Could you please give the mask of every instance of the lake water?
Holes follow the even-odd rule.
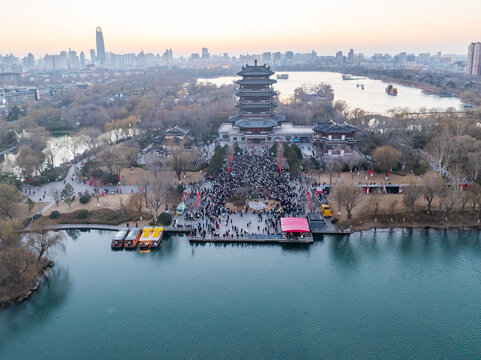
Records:
[[[333,72],[313,72],[278,72],[288,74],[290,79],[284,80],[279,79],[274,86],[275,90],[279,92],[281,101],[285,101],[294,94],[294,89],[304,85],[315,85],[321,83],[325,83],[330,84],[334,91],[335,100],[345,100],[351,108],[361,108],[365,111],[384,114],[391,109],[408,107],[413,110],[418,110],[422,108],[444,110],[450,107],[460,110],[462,105],[461,101],[457,98],[450,98],[424,94],[420,89],[399,85],[395,85],[398,90],[398,96],[390,96],[385,93],[385,89],[387,84],[379,80],[375,80],[364,78],[361,80],[352,80],[348,81],[342,80],[342,74]],[[211,82],[217,85],[232,84],[233,81],[241,78],[227,76],[211,79],[199,79],[200,82]],[[355,85],[364,83],[365,91]]]
[[[182,236],[167,237],[160,249],[147,254],[110,250],[111,233],[98,231],[78,233],[67,241],[67,254],[59,257],[53,274],[28,301],[0,312],[0,359],[9,359],[330,359],[479,359],[481,355],[481,238],[478,232],[405,232],[400,230],[391,234],[386,232],[355,234],[349,237],[327,237],[307,247],[259,246],[193,246]]]

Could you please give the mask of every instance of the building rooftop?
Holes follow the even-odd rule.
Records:
[[[265,129],[272,128],[278,126],[278,122],[270,118],[263,118],[259,119],[242,119],[238,121],[233,125],[237,127],[238,127],[242,129]]]
[[[351,125],[346,122],[340,123],[338,123],[332,120],[320,123],[318,123],[313,129],[314,131],[319,132],[336,134],[341,133],[352,133],[360,131],[355,127]]]
[[[242,76],[270,76],[274,74],[274,72],[270,70],[270,66],[269,66],[265,64],[261,65],[257,65],[257,60],[256,60],[254,65],[247,65],[243,66],[241,71],[237,73],[237,75]]]

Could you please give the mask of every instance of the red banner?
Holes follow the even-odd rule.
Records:
[[[195,202],[195,207],[197,207],[199,202],[201,193],[199,189],[199,191],[197,197],[196,204]]]
[[[312,208],[311,203],[309,191],[307,191],[307,197],[309,210],[312,212]]]

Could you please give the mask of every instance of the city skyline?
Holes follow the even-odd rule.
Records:
[[[71,48],[86,53],[96,45],[91,30],[101,25],[106,43],[106,52],[126,53],[143,51],[156,53],[172,47],[178,56],[188,56],[206,46],[213,55],[227,52],[233,55],[266,51],[281,51],[309,52],[314,50],[321,54],[332,54],[339,50],[347,51],[350,47],[369,56],[374,53],[421,52],[466,53],[466,48],[469,43],[480,40],[475,37],[481,32],[481,22],[476,18],[481,9],[481,3],[471,0],[444,4],[430,0],[421,3],[409,0],[399,4],[373,0],[360,4],[353,0],[347,1],[342,8],[331,3],[304,1],[291,6],[282,6],[270,1],[262,3],[247,0],[227,9],[224,2],[212,0],[207,3],[189,2],[185,4],[170,3],[160,4],[145,0],[139,0],[134,8],[127,2],[116,2],[115,7],[107,2],[98,3],[88,0],[79,8],[74,8],[58,0],[51,1],[48,6],[28,0],[21,5],[10,2],[4,5],[0,19],[0,32],[8,35],[9,29],[16,28],[15,34],[2,39],[1,54],[13,53],[22,57],[31,52],[37,57]],[[249,23],[243,23],[242,14],[245,10],[251,13]],[[462,10],[469,8],[469,15]]]

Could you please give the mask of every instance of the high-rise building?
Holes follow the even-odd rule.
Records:
[[[80,63],[83,68],[85,65],[85,55],[83,51],[81,51],[80,56]]]
[[[80,67],[80,63],[79,58],[77,55],[76,51],[69,49],[68,54],[68,64],[70,69],[77,69]]]
[[[96,58],[96,56],[95,49],[90,49],[90,62],[91,64],[95,64]]]
[[[202,48],[202,59],[208,59],[210,58],[210,54],[207,48]]]
[[[348,64],[354,64],[354,50],[352,49],[351,48],[348,54]]]
[[[270,63],[271,61],[271,52],[264,52],[262,56],[262,61],[265,63]]]
[[[96,30],[96,41],[97,55],[96,60],[97,60],[102,64],[104,64],[106,60],[105,49],[103,35],[101,27],[97,27]]]
[[[339,65],[343,65],[344,63],[344,57],[342,51],[338,51],[336,54],[336,60],[338,64]]]
[[[475,43],[471,43],[468,49],[468,54],[466,72],[467,75],[476,76],[481,76],[481,42],[477,42]]]

